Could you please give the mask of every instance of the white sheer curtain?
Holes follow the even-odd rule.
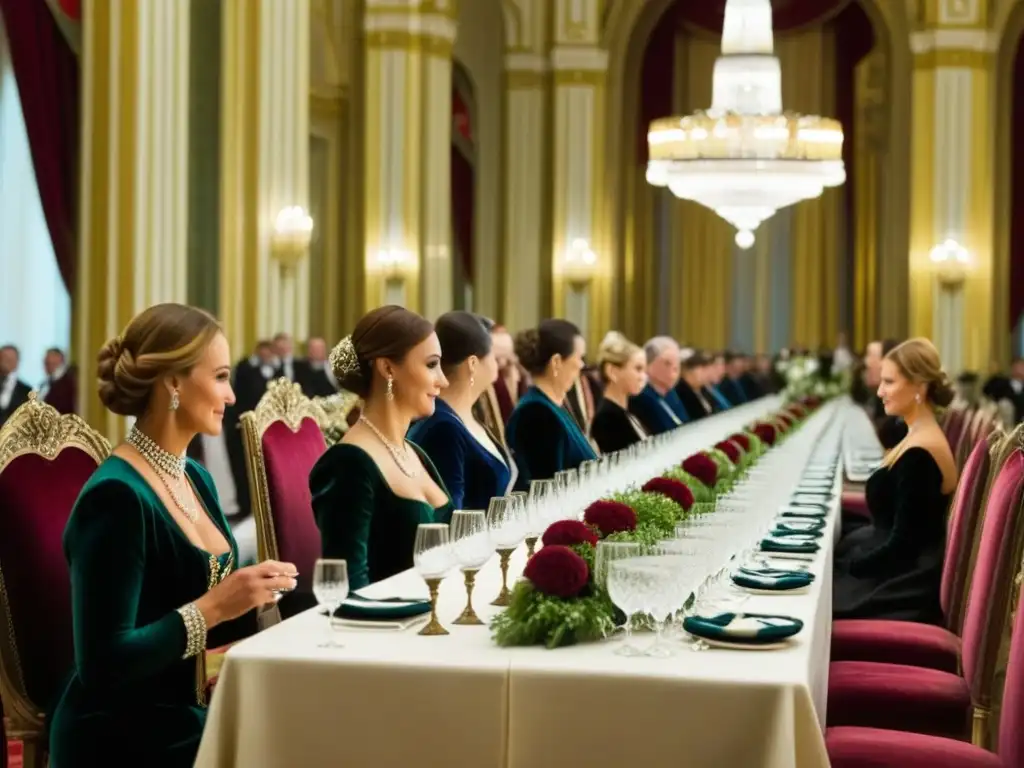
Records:
[[[9,54],[6,31],[0,16],[0,344],[14,343],[21,351],[20,377],[35,389],[44,379],[42,360],[46,348],[56,346],[67,352],[70,338],[70,298],[59,272],[39,196],[17,87]]]

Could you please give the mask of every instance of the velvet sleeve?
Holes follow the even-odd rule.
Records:
[[[433,464],[447,491],[454,509],[463,509],[466,483],[465,478],[466,444],[467,434],[463,428],[449,420],[439,420],[417,436],[415,442],[429,458]]]
[[[182,617],[174,609],[149,624],[138,625],[138,611],[146,561],[146,506],[130,485],[117,481],[107,481],[91,487],[78,501],[66,532],[64,542],[70,569],[76,672],[85,686],[120,686],[150,677],[181,659],[186,649],[186,633]]]
[[[331,447],[317,463],[310,476],[310,486],[314,515],[321,534],[323,557],[347,560],[350,591],[369,585],[368,545],[377,489],[376,469],[371,458],[355,455],[360,449],[342,444]]]
[[[515,459],[521,470],[525,467],[525,472],[521,472],[520,478],[524,481],[554,478],[555,473],[564,469],[567,436],[563,425],[549,407],[539,403],[522,406],[515,433],[514,447]]]
[[[642,396],[631,397],[629,403],[629,411],[637,418],[648,433],[652,435],[660,434],[667,431],[665,415],[656,412],[659,407],[654,401]]]
[[[894,497],[895,510],[892,529],[888,538],[879,546],[862,554],[850,563],[850,574],[858,578],[880,573],[887,573],[906,564],[915,557],[917,546],[925,530],[929,529],[929,521],[922,518],[922,514],[934,514],[933,510],[940,506],[936,500],[942,496],[942,474],[934,458],[923,448],[915,447],[907,450],[890,469],[895,482]]]

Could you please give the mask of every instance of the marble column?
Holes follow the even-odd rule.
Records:
[[[911,41],[914,53],[912,179],[911,184],[910,335],[931,337],[938,347],[948,374],[955,376],[963,370],[985,371],[991,358],[993,286],[992,275],[993,241],[992,205],[994,124],[991,113],[995,41],[988,29],[987,4],[974,0],[928,0],[923,10],[922,30],[914,34]],[[963,286],[942,285],[936,276],[931,254],[934,247],[950,239],[967,249],[971,263]]]
[[[366,53],[365,66],[365,201],[366,306],[374,307],[384,303],[401,303],[433,319],[453,306],[453,267],[451,241],[451,202],[450,177],[452,53],[456,30],[456,10],[453,0],[439,0],[418,5],[382,0],[367,0],[364,19]]]
[[[96,379],[96,354],[107,339],[118,334],[135,314],[154,303],[187,300],[189,39],[190,2],[153,3],[142,0],[125,0],[117,3],[92,2],[83,4],[84,39],[82,69],[83,135],[80,206],[79,270],[75,290],[73,345],[81,382],[91,383]],[[124,434],[124,420],[105,411],[93,386],[83,386],[79,410],[87,421],[115,441]]]
[[[592,348],[611,325],[611,254],[607,251],[609,241],[604,213],[605,105],[607,83],[608,55],[601,43],[602,23],[602,3],[597,0],[556,0],[554,7],[554,30],[551,57],[554,80],[554,126],[552,211],[553,215],[552,251],[553,296],[555,312],[578,324]]]
[[[220,313],[236,356],[248,353],[255,341],[282,331],[303,339],[308,333],[310,277],[308,257],[289,270],[273,258],[271,243],[277,212],[289,206],[308,208],[310,0],[223,0],[222,36],[221,141]]]

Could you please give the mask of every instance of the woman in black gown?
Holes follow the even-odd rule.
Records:
[[[628,411],[629,398],[639,395],[646,383],[646,360],[644,351],[617,332],[613,331],[606,335],[600,346],[598,354],[598,367],[604,386],[603,397],[595,413],[591,427],[591,436],[603,454],[607,454],[622,450],[648,437],[648,434],[638,419]]]
[[[873,522],[846,534],[837,546],[833,590],[834,618],[881,618],[940,624],[943,620],[938,597],[945,547],[947,505],[957,483],[957,469],[950,447],[935,417],[935,409],[952,403],[954,392],[943,370],[935,346],[926,339],[912,339],[894,349],[883,359],[879,394],[888,416],[901,416],[908,425],[908,436],[893,449],[867,483],[866,498]]]

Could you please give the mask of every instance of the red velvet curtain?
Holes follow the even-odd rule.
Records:
[[[1011,142],[1011,224],[1010,247],[1010,295],[1008,323],[1012,333],[1024,312],[1024,146],[1018,139]],[[1024,129],[1024,47],[1024,37],[1018,44],[1014,65],[1014,87],[1011,117],[1011,136],[1019,137]]]
[[[73,292],[76,255],[76,210],[79,139],[79,110],[80,90],[79,63],[44,0],[0,0],[0,12],[3,16],[15,77],[19,91],[39,193],[61,275],[68,290]]]
[[[451,191],[451,207],[453,226],[453,244],[462,262],[466,281],[472,281],[474,272],[473,233],[475,182],[475,167],[462,147],[472,148],[474,135],[470,112],[459,91],[453,87],[452,98],[452,120],[453,136],[459,136],[459,144],[453,141],[451,147],[450,185]]]

